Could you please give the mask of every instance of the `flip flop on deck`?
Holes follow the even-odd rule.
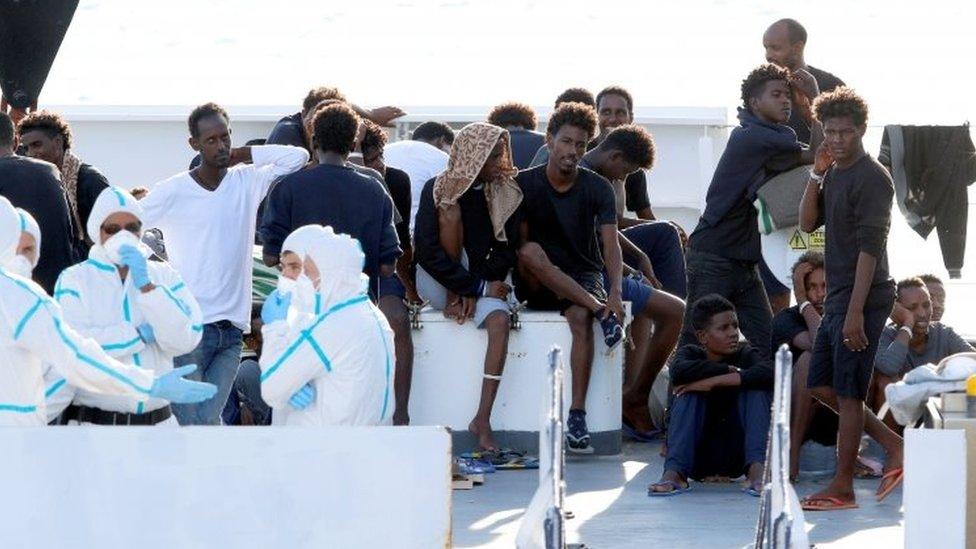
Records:
[[[624,419],[622,421],[622,429],[624,436],[625,436],[637,442],[644,443],[656,442],[662,439],[663,431],[657,429],[653,429],[649,431],[638,431],[628,420]]]
[[[652,484],[648,489],[648,497],[668,497],[677,495],[691,490],[690,483],[683,486],[676,481],[666,480]],[[657,486],[666,486],[672,489],[668,491],[657,491],[652,488]]]
[[[837,497],[829,496],[817,496],[815,497],[809,496],[800,501],[802,509],[806,511],[829,511],[855,509],[859,507],[857,503],[853,501],[846,501]]]
[[[881,485],[876,495],[877,502],[882,502],[897,486],[901,484],[904,478],[904,468],[896,468],[887,472],[882,476]]]

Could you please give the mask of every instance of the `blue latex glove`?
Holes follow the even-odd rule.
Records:
[[[131,276],[133,283],[136,288],[141,288],[151,283],[149,277],[147,260],[138,249],[130,245],[124,245],[119,250],[119,254],[123,265],[129,268],[129,276]]]
[[[285,319],[291,302],[292,294],[281,294],[277,289],[267,297],[261,311],[261,319],[264,324],[270,324],[276,321]]]
[[[302,410],[306,408],[314,402],[316,394],[314,387],[310,383],[305,385],[294,394],[289,400],[290,406],[297,410]]]
[[[197,370],[197,365],[189,364],[175,369],[156,378],[150,392],[150,396],[167,400],[173,403],[194,403],[206,401],[213,397],[217,393],[217,388],[214,384],[189,380],[183,377]]]
[[[151,344],[156,342],[154,331],[151,325],[147,323],[144,323],[136,327],[136,331],[145,344]]]

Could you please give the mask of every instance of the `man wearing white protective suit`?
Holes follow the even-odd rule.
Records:
[[[347,235],[334,233],[330,227],[325,227],[319,235],[310,234],[302,270],[290,292],[275,290],[262,309],[264,348],[261,360],[261,389],[264,400],[275,409],[273,424],[298,425],[373,425],[390,423],[392,411],[392,387],[394,371],[393,332],[379,309],[370,302],[367,293],[367,280],[362,271],[365,256],[357,241]],[[317,315],[296,311],[289,315],[290,302],[315,303],[315,296],[309,294],[310,289],[319,296],[322,313]]]
[[[176,271],[166,263],[146,261],[151,251],[141,243],[142,211],[138,202],[124,189],[109,186],[101,192],[94,203],[86,227],[94,242],[88,259],[65,270],[56,283],[54,297],[63,309],[65,320],[81,334],[95,340],[108,355],[126,364],[148,369],[159,375],[173,371],[173,359],[194,349],[201,339],[202,325],[200,309]],[[166,400],[147,396],[104,395],[79,388],[62,419],[69,423],[108,425],[179,425]],[[48,377],[48,393],[57,394],[56,383]]]
[[[62,310],[37,284],[10,271],[12,265],[16,270],[16,252],[22,231],[20,217],[9,201],[0,196],[0,356],[5,357],[0,367],[0,425],[38,426],[47,424],[42,363],[49,363],[72,384],[87,391],[145,397],[150,396],[178,402],[196,402],[212,397],[216,390],[214,386],[182,379],[194,365],[156,377],[150,370],[124,364],[108,356],[97,343],[78,334],[62,319]]]

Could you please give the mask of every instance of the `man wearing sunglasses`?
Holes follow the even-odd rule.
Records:
[[[201,340],[202,322],[199,306],[176,271],[166,263],[146,261],[151,252],[140,240],[142,229],[142,210],[138,202],[124,189],[109,187],[102,191],[93,205],[86,229],[94,241],[87,260],[65,270],[58,281],[53,295],[63,309],[65,320],[80,333],[97,341],[105,352],[120,362],[154,371],[158,375],[173,371],[174,357],[191,352]],[[98,394],[78,389],[61,420],[73,424],[126,425],[178,425],[168,401],[158,398]]]

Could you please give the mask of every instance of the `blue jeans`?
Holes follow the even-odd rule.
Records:
[[[664,291],[683,299],[687,296],[687,285],[685,259],[679,235],[676,228],[667,221],[655,221],[627,228],[622,231],[625,236],[647,255],[650,260],[656,276],[661,283]],[[625,257],[628,265],[633,268],[637,268],[635,258]]]
[[[216,395],[209,400],[194,404],[173,404],[172,409],[181,425],[220,425],[222,412],[237,374],[242,348],[242,331],[227,321],[220,321],[204,325],[202,338],[196,349],[187,354],[174,359],[174,365],[178,367],[189,364],[197,364],[197,370],[186,377],[193,380],[207,382],[216,385],[218,389]]]
[[[261,370],[258,362],[253,359],[247,359],[242,361],[230,395],[222,415],[225,424],[240,424],[239,417],[241,407],[245,407],[252,413],[254,425],[270,425],[272,412],[271,407],[261,398],[261,386],[260,382]]]
[[[664,469],[678,472],[686,478],[697,472],[702,476],[719,473],[715,471],[702,471],[703,456],[699,455],[709,402],[715,394],[695,392],[676,396],[672,405],[667,435],[667,454]],[[740,465],[743,470],[753,463],[764,463],[771,413],[772,393],[768,391],[756,390],[739,391],[737,398],[738,417],[724,418],[730,421],[737,421],[738,425],[730,428],[739,428],[743,433],[744,463]],[[727,448],[725,453],[732,455],[738,454],[739,448]]]

